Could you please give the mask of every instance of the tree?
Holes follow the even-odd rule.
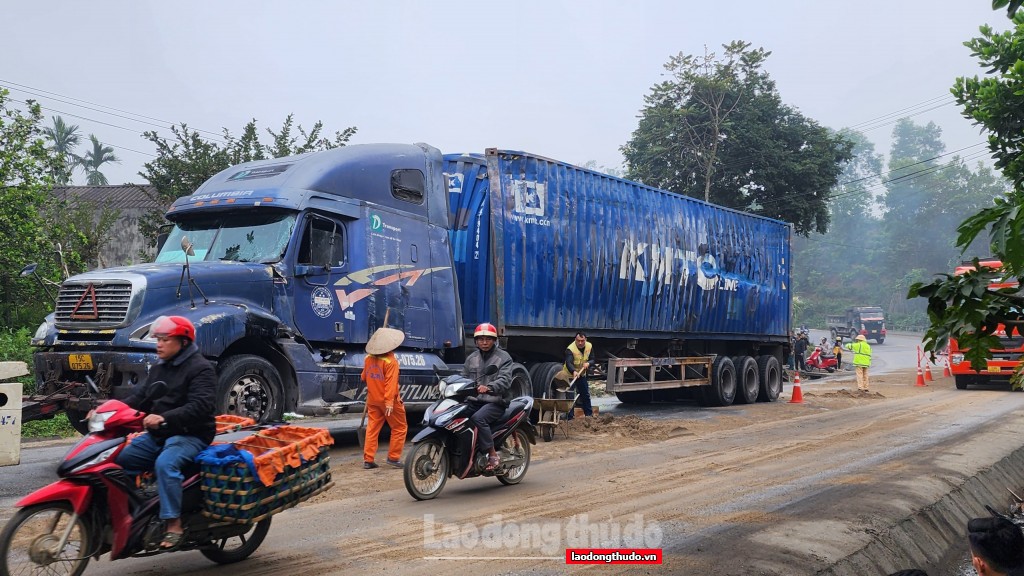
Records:
[[[70,181],[74,168],[80,164],[81,159],[75,152],[80,142],[79,125],[67,125],[61,116],[52,116],[53,126],[43,129],[43,134],[53,142],[52,147],[58,158],[62,160],[63,164],[54,174],[55,185],[67,185]]]
[[[9,106],[8,91],[0,88],[0,236],[3,240],[0,246],[0,318],[7,327],[18,327],[37,321],[42,317],[42,310],[33,303],[48,302],[37,285],[17,278],[17,272],[30,261],[39,262],[41,271],[54,270],[48,247],[47,228],[43,215],[49,200],[48,192],[52,187],[53,175],[62,167],[62,160],[49,149],[40,125],[42,118],[40,105],[28,100],[26,110],[22,111]]]
[[[852,144],[782,103],[773,81],[761,67],[770,53],[761,49],[750,49],[750,43],[736,42],[726,45],[722,59],[706,51],[701,57],[678,54],[665,65],[672,78],[653,87],[645,102],[638,126],[623,149],[629,177],[645,183],[726,206],[792,222],[797,233],[825,232],[829,221],[827,201],[845,163],[851,159]]]
[[[108,181],[106,177],[100,170],[103,164],[110,163],[119,163],[120,161],[113,152],[113,148],[109,146],[104,146],[95,135],[90,134],[89,138],[92,144],[92,150],[87,151],[80,159],[79,163],[85,171],[87,176],[87,184],[91,186],[96,186],[107,185]]]
[[[908,297],[925,297],[931,325],[925,335],[925,348],[933,354],[945,348],[950,337],[957,338],[973,368],[983,369],[992,349],[1001,347],[996,331],[1000,323],[1010,326],[1024,327],[1024,298],[1014,289],[991,290],[988,285],[997,278],[1008,277],[1024,280],[1024,159],[1024,142],[1020,138],[1020,126],[1024,125],[1024,76],[1020,71],[1024,56],[1024,16],[1019,9],[1021,2],[1009,2],[1009,16],[1013,28],[997,35],[988,24],[980,27],[980,36],[964,43],[990,75],[957,78],[951,90],[966,116],[988,132],[988,144],[997,168],[1012,184],[987,206],[964,220],[958,228],[957,246],[963,255],[981,234],[987,232],[991,253],[1003,262],[1003,270],[980,269],[960,276],[944,274],[930,283],[918,282],[911,286]],[[999,8],[1007,5],[1007,0],[995,0],[992,7]]]
[[[225,128],[223,132],[224,144],[208,140],[184,124],[171,127],[173,138],[167,139],[154,132],[147,132],[142,135],[157,146],[157,158],[145,164],[140,175],[151,183],[156,190],[155,200],[162,207],[139,219],[140,233],[155,238],[157,230],[166,222],[163,214],[177,198],[191,194],[204,182],[217,173],[235,164],[329,149],[346,145],[357,129],[352,126],[335,133],[332,139],[324,136],[322,122],[318,121],[308,133],[302,126],[295,126],[293,115],[289,113],[278,132],[266,130],[272,139],[270,144],[263,144],[260,140],[256,120],[252,120],[244,126],[239,137],[235,137]]]

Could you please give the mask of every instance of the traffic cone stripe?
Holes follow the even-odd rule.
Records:
[[[930,369],[930,363],[926,359],[925,364],[925,372],[924,376],[926,381],[932,381],[934,380]]]
[[[925,382],[924,377],[920,363],[917,368],[917,377],[915,386],[922,387],[927,385]]]

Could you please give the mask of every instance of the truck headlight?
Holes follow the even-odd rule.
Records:
[[[964,354],[960,353],[955,353],[950,356],[950,363],[958,365],[964,361]]]
[[[48,323],[44,321],[37,329],[32,339],[34,341],[40,341],[45,339],[47,335],[48,331]]]

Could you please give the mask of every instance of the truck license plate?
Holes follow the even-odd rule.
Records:
[[[998,373],[1001,371],[999,366],[988,366],[987,368],[988,372],[993,373]]]
[[[82,371],[88,371],[93,369],[92,359],[90,354],[72,354],[68,356],[69,366],[71,370]]]

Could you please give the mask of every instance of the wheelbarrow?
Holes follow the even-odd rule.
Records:
[[[568,439],[569,422],[563,416],[573,409],[580,394],[575,394],[573,398],[534,398],[534,407],[538,412],[536,425],[540,430],[543,440],[548,442],[553,439],[556,429],[561,429],[566,439]],[[572,389],[577,378],[573,378],[567,388],[555,387],[554,391],[558,393],[564,393]]]

